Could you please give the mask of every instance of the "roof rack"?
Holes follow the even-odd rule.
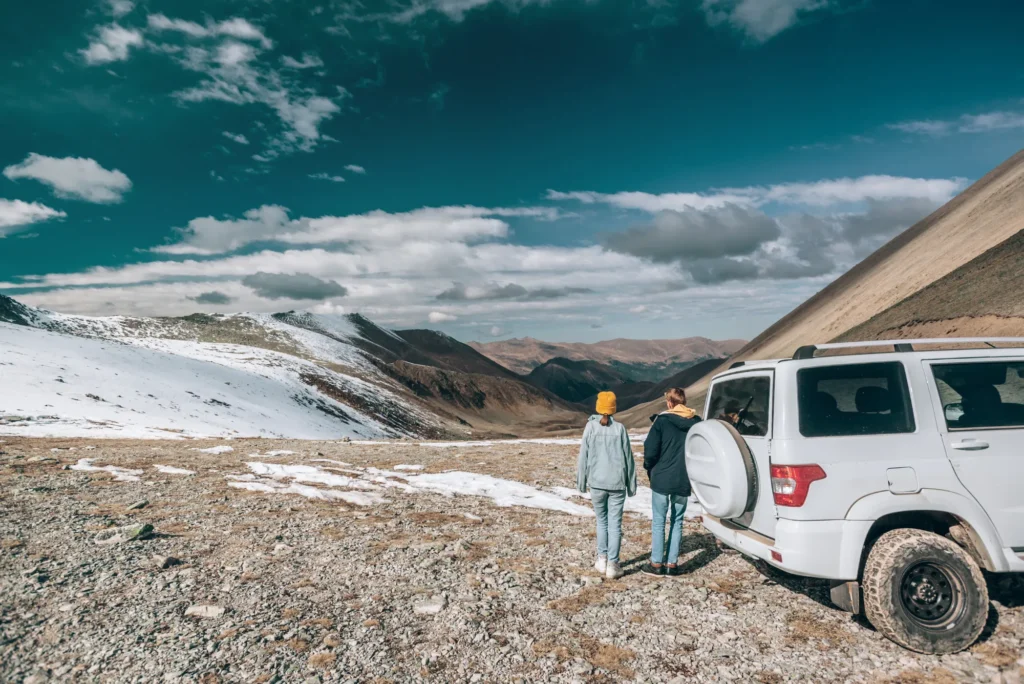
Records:
[[[821,350],[892,346],[896,352],[914,352],[914,345],[986,344],[995,349],[996,343],[1011,344],[1024,344],[1024,338],[1006,337],[992,337],[990,338],[935,338],[891,340],[844,342],[801,346],[794,353],[792,359],[797,360],[813,359],[816,352]]]

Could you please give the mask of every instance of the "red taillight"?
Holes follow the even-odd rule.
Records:
[[[826,474],[819,465],[813,464],[809,465],[796,465],[792,466],[772,465],[771,470],[772,488],[775,504],[779,506],[800,507],[805,503],[811,483],[825,478]]]

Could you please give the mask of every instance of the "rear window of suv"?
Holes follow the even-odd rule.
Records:
[[[898,362],[849,364],[801,369],[797,374],[800,433],[806,437],[851,436],[908,433],[916,430],[904,366]]]

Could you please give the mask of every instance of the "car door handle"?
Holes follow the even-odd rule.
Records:
[[[965,440],[958,442],[954,442],[950,445],[953,449],[967,451],[972,451],[983,450],[989,448],[989,444],[987,442],[975,440]]]

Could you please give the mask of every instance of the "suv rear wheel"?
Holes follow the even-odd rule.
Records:
[[[897,529],[884,533],[871,548],[865,565],[863,581],[865,615],[874,627],[886,637],[906,648],[926,654],[945,654],[957,652],[971,645],[982,632],[988,616],[989,602],[986,582],[977,564],[966,551],[953,542],[932,532],[914,529]]]

